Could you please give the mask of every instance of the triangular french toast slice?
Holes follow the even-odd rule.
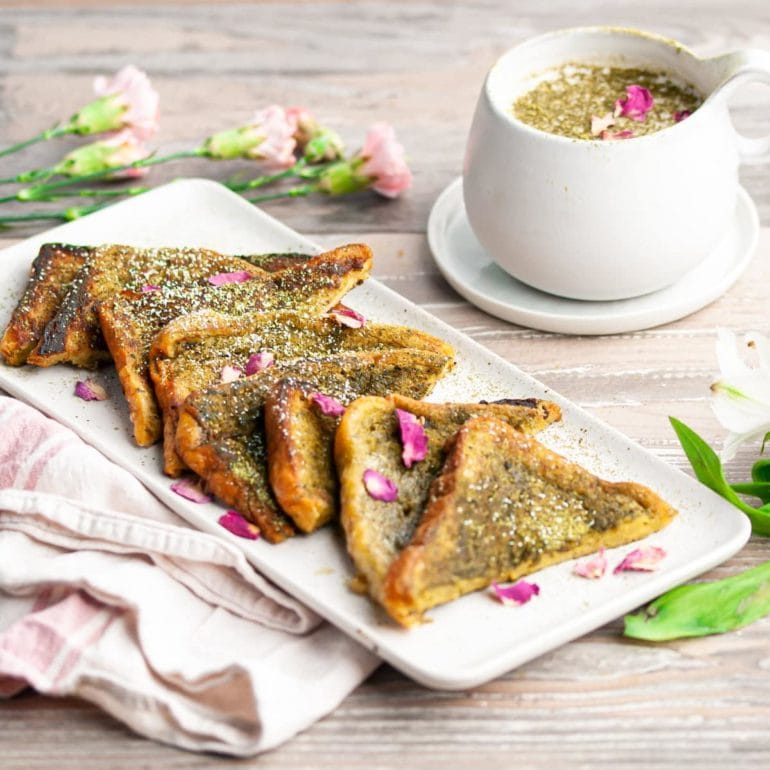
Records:
[[[337,303],[342,296],[366,278],[371,267],[372,253],[366,245],[352,244],[321,254],[295,266],[273,273],[262,273],[247,281],[216,286],[210,285],[169,287],[142,294],[129,294],[101,303],[97,310],[105,341],[113,358],[122,389],[127,400],[135,439],[139,446],[149,446],[161,438],[162,424],[148,369],[150,347],[157,333],[175,318],[205,309],[214,309],[231,316],[243,315],[280,309],[289,309],[312,315],[320,314]]]
[[[264,419],[270,487],[279,505],[303,532],[312,532],[333,519],[338,511],[338,485],[336,467],[334,461],[334,438],[341,414],[336,413],[344,404],[325,401],[329,394],[320,393],[315,385],[293,379],[287,379],[279,382],[268,394],[265,402]]]
[[[240,258],[198,248],[139,248],[122,245],[97,246],[74,278],[55,315],[47,325],[39,342],[28,357],[28,363],[38,366],[49,366],[61,363],[70,363],[78,367],[93,368],[110,358],[103,341],[96,313],[97,304],[124,291],[140,293],[156,287],[164,288],[181,284],[211,285],[208,281],[213,276],[223,273],[242,272],[257,275],[265,275],[265,271]]]
[[[177,449],[184,462],[203,479],[208,490],[258,525],[264,537],[271,542],[278,542],[295,533],[295,527],[279,508],[271,492],[268,479],[266,446],[263,432],[264,404],[269,391],[281,378],[292,377],[309,382],[320,392],[345,403],[362,394],[401,391],[418,398],[425,396],[449,367],[451,361],[444,355],[418,350],[405,349],[393,351],[350,353],[314,360],[298,360],[277,364],[249,377],[214,386],[189,396],[179,412],[176,440]]]
[[[419,523],[433,480],[441,470],[446,459],[447,445],[463,424],[472,418],[493,417],[524,433],[536,433],[561,418],[561,411],[556,403],[532,398],[508,399],[493,403],[432,403],[413,400],[400,395],[387,398],[362,397],[349,405],[340,421],[335,440],[335,456],[340,485],[340,519],[346,535],[347,549],[358,572],[361,590],[365,589],[378,601],[382,601],[382,585],[390,565],[412,537]],[[406,468],[396,409],[411,413],[421,422],[427,439],[426,457]],[[363,476],[366,470],[375,470],[394,483],[398,491],[398,498],[389,503],[371,499],[363,484]]]
[[[419,622],[425,610],[487,586],[493,581],[511,581],[552,564],[593,552],[602,547],[613,548],[642,538],[666,526],[677,512],[647,487],[633,482],[610,482],[601,479],[497,419],[479,418],[468,421],[458,432],[445,465],[431,489],[429,500],[413,538],[389,567],[384,583],[381,600],[388,613],[405,627]]]
[[[72,282],[93,251],[93,247],[53,243],[42,244],[32,264],[30,277],[24,292],[13,312],[0,342],[0,353],[7,364],[14,366],[24,365],[31,351],[39,342],[47,325],[56,314]]]
[[[281,311],[232,317],[209,309],[180,317],[167,324],[155,338],[149,352],[149,371],[163,419],[164,441],[164,469],[168,476],[177,476],[185,469],[175,449],[176,413],[189,394],[221,381],[223,372],[234,374],[247,372],[250,358],[258,352],[274,361],[287,361],[298,358],[315,359],[346,352],[408,348],[431,351],[452,358],[452,347],[436,337],[408,327],[367,322],[361,328],[351,328],[328,316],[312,316],[294,311]]]

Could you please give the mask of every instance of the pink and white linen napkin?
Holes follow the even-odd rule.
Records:
[[[273,748],[330,711],[378,665],[376,658],[255,573],[239,549],[225,540],[194,530],[157,500],[134,477],[82,442],[75,434],[17,400],[0,396],[0,697],[10,697],[29,686],[50,695],[75,695],[93,702],[143,735],[187,749],[214,751],[243,756]]]

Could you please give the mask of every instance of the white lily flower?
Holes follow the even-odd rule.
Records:
[[[723,460],[731,460],[740,445],[746,442],[761,439],[770,432],[770,340],[759,333],[751,332],[746,335],[746,345],[757,352],[757,366],[750,366],[741,358],[735,334],[725,329],[719,329],[716,350],[721,378],[711,386],[713,411],[721,424],[730,432],[724,443],[721,455]]]

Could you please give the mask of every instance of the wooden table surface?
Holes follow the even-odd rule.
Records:
[[[770,232],[765,229],[753,264],[727,295],[690,317],[650,330],[599,338],[547,334],[504,323],[468,305],[439,277],[425,239],[426,221],[434,198],[460,173],[464,142],[478,90],[486,70],[505,48],[532,35],[560,27],[598,23],[639,27],[674,37],[704,55],[746,46],[770,49],[770,18],[765,0],[600,1],[539,0],[442,2],[303,0],[249,4],[121,5],[64,0],[0,6],[0,145],[29,136],[89,99],[92,76],[132,62],[148,71],[161,95],[162,129],[157,142],[162,152],[190,148],[210,132],[246,121],[254,109],[272,102],[305,105],[355,145],[372,121],[391,121],[407,149],[415,178],[412,192],[392,203],[367,194],[353,199],[274,202],[264,208],[293,228],[327,245],[364,238],[375,247],[377,277],[678,467],[689,468],[666,419],[673,413],[716,444],[724,434],[708,407],[708,386],[716,374],[715,327],[767,332]],[[612,768],[756,768],[770,766],[770,618],[733,634],[659,645],[623,640],[619,620],[477,689],[459,693],[431,692],[384,665],[329,716],[276,750],[246,762],[189,754],[137,737],[94,707],[74,699],[53,700],[30,692],[0,706],[0,769],[211,768],[232,765],[266,768]],[[749,135],[770,131],[770,88],[746,87],[733,100],[735,123]],[[770,166],[743,167],[742,182],[756,202],[764,227],[770,226]],[[153,170],[153,183],[195,174],[223,180],[234,168],[205,162],[185,162]],[[52,163],[71,142],[38,146],[4,161],[3,174]],[[711,572],[710,577],[726,576],[767,559],[769,542],[755,537],[738,556]],[[748,447],[726,466],[728,477],[744,480],[757,452]],[[2,233],[3,246],[42,229],[31,225]]]

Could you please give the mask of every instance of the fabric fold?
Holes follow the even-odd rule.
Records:
[[[138,481],[63,427],[16,400],[0,396],[0,697],[11,697],[28,685],[51,695],[78,695],[96,704],[139,733],[181,748],[247,756],[276,746],[336,707],[379,663],[374,656],[257,573],[228,534],[221,538],[193,529],[151,495]]]

